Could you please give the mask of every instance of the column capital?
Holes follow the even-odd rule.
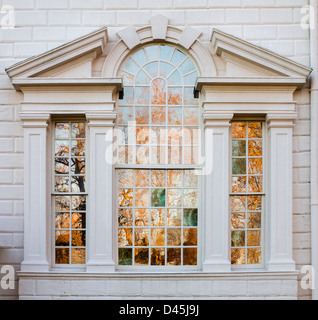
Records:
[[[20,111],[19,116],[22,122],[22,126],[25,128],[45,128],[47,127],[50,120],[51,116],[49,113],[45,113],[27,112],[21,112]]]
[[[233,113],[221,113],[211,112],[205,111],[202,115],[204,122],[205,127],[230,127],[230,121],[233,119],[234,115]]]
[[[89,112],[85,114],[88,122],[88,126],[91,127],[112,127],[115,125],[115,121],[117,118],[117,113],[108,111],[108,112],[89,113]]]
[[[266,116],[266,121],[268,125],[269,128],[291,128],[294,126],[294,122],[297,118],[298,114],[295,112],[292,112],[288,113],[268,113]]]

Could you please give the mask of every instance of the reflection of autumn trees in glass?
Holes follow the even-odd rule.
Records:
[[[136,265],[140,266],[151,265],[162,266],[179,265],[197,265],[198,228],[198,178],[192,170],[142,170],[122,169],[117,171],[119,179],[118,202],[118,227],[119,265]],[[182,257],[185,251],[186,256]],[[131,260],[126,258],[131,256]]]
[[[231,258],[232,264],[240,265],[245,264],[260,264],[262,261],[262,245],[261,241],[262,233],[262,202],[263,195],[255,195],[263,192],[263,152],[262,148],[263,144],[262,138],[263,134],[262,122],[258,121],[249,121],[245,122],[232,122],[232,192],[240,195],[231,195]]]
[[[76,167],[75,168],[74,172],[75,174],[79,174],[81,173],[83,168],[85,168],[85,162],[80,160],[81,159],[76,158],[72,158],[71,160],[72,162],[72,166]],[[73,176],[73,180],[74,179],[76,184],[79,188],[80,193],[81,192],[85,192],[85,183],[84,185],[85,177],[83,176]],[[82,163],[84,162],[84,164]]]
[[[118,164],[134,164],[139,168],[118,170],[118,265],[153,266],[197,266],[198,236],[198,177],[193,174],[193,170],[182,168],[178,170],[164,168],[160,169],[161,165],[194,165],[198,163],[199,129],[199,119],[200,115],[199,100],[193,98],[193,86],[198,75],[194,64],[191,59],[175,47],[155,44],[140,49],[125,61],[120,72],[124,82],[125,98],[119,101],[118,112]],[[160,166],[155,170],[147,166],[151,164]],[[135,121],[136,125],[132,128],[131,121]]]
[[[55,197],[55,264],[85,264],[86,256],[86,195],[76,195],[76,193],[85,193],[85,176],[86,172],[85,149],[85,139],[86,135],[84,122],[68,122],[62,123],[58,122],[55,126],[55,158],[54,162],[55,184],[55,192],[61,193]],[[74,195],[62,195],[69,192]]]
[[[71,137],[69,131],[69,123],[58,123],[56,126],[57,136],[61,139],[68,139],[66,140],[60,140],[56,141],[55,150],[55,173],[61,175],[72,174],[71,180],[72,188],[80,192],[85,192],[85,140],[82,138],[85,138],[85,123],[72,123]],[[59,180],[59,184],[68,183],[69,180],[60,178]],[[59,190],[70,190],[64,187],[60,185]]]
[[[152,86],[152,104],[155,105],[165,105],[166,103],[166,84],[165,80],[161,79],[157,79],[153,81]]]

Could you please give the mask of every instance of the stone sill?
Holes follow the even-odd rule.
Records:
[[[276,280],[292,280],[297,279],[299,272],[297,271],[290,271],[286,272],[282,271],[275,272],[263,270],[238,270],[222,273],[213,273],[196,271],[190,272],[170,272],[172,271],[164,272],[135,272],[119,271],[112,273],[88,273],[81,270],[77,271],[64,269],[60,271],[54,270],[47,272],[17,272],[18,278],[34,278],[51,279],[56,278],[60,279],[62,278],[71,280],[72,279],[82,280],[91,279],[135,279],[186,279],[184,278],[193,279],[199,278],[214,279],[244,280],[247,279],[260,280],[264,279],[269,280],[271,279]]]

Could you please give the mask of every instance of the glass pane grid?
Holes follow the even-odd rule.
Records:
[[[54,238],[55,265],[80,265],[85,264],[86,258],[86,187],[85,183],[86,177],[86,155],[85,151],[86,143],[86,126],[85,122],[78,122],[56,122],[54,130],[54,152],[53,173],[54,177],[53,181],[54,185],[53,201],[54,211],[54,223],[55,227]]]
[[[155,45],[141,49],[124,63],[121,74],[124,80],[125,99],[119,101],[119,119],[118,124],[124,135],[118,148],[118,164],[141,164],[145,165],[158,164],[197,164],[198,160],[199,133],[194,131],[199,125],[199,100],[193,98],[193,88],[197,75],[195,66],[189,58],[176,48],[163,45]],[[142,143],[138,143],[138,132],[129,136],[137,136],[136,141],[127,141],[127,135],[129,123],[134,121],[139,129]],[[193,75],[193,79],[187,84],[186,77]],[[157,149],[151,146],[159,147]]]
[[[126,265],[137,266],[168,266],[197,265],[198,231],[198,192],[197,177],[193,175],[194,170],[118,170],[119,192],[118,225],[118,262],[120,266]],[[175,178],[178,183],[173,185],[171,178]],[[193,182],[189,184],[189,177],[193,177]],[[128,201],[124,201],[123,197],[130,198]],[[122,189],[127,181],[127,188]]]
[[[263,227],[262,229],[263,211],[264,192],[263,179],[264,175],[263,168],[263,127],[262,122],[258,121],[232,122],[232,193],[230,197],[231,203],[231,259],[233,265],[262,265],[262,245]]]
[[[198,133],[199,121],[199,100],[193,98],[193,89],[197,75],[196,68],[192,61],[177,48],[159,44],[144,47],[132,55],[123,65],[120,74],[123,78],[125,97],[119,101],[118,112],[118,158],[117,165],[124,169],[118,170],[118,266],[172,266],[197,265],[198,187],[183,183],[183,178],[187,179],[186,168],[197,166],[200,142]],[[176,185],[169,179],[170,175],[176,177],[180,183]],[[196,203],[191,203],[190,199],[195,199]]]

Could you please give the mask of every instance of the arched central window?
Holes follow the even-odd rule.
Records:
[[[124,80],[124,97],[118,104],[117,138],[118,146],[117,170],[118,212],[118,266],[198,266],[199,189],[198,176],[194,173],[198,163],[200,133],[199,132],[199,100],[194,98],[193,90],[198,74],[197,69],[191,58],[175,47],[157,44],[143,47],[129,57],[123,64],[119,74]]]

